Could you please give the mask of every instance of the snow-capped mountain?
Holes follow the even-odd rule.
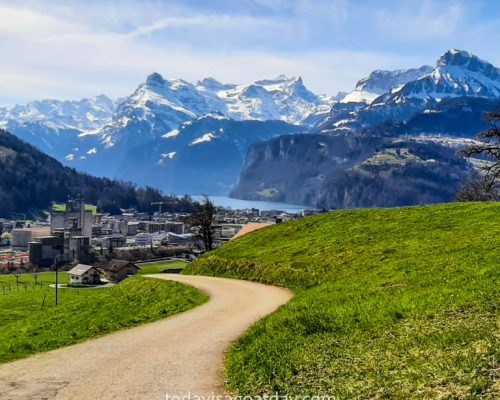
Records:
[[[31,102],[25,105],[17,105],[9,107],[0,108],[0,127],[15,134],[20,138],[37,147],[44,152],[56,158],[60,161],[65,162],[65,157],[73,153],[75,149],[98,141],[93,137],[89,140],[80,136],[98,131],[110,122],[119,100],[112,100],[102,95],[91,99],[84,99],[76,101],[44,100]]]
[[[198,82],[197,88],[211,99],[213,105],[222,104],[221,108],[216,110],[235,120],[247,120],[251,119],[258,120],[282,120],[289,123],[296,124],[302,123],[309,115],[325,109],[329,109],[334,101],[333,98],[323,95],[317,95],[307,89],[304,85],[301,77],[288,78],[283,74],[274,79],[261,80],[249,85],[223,84],[211,78]]]
[[[500,98],[500,69],[468,52],[459,50],[449,50],[440,57],[434,69],[420,78],[408,82],[400,87],[394,89],[378,100],[373,104],[390,103],[401,103],[408,99],[428,100],[432,99],[438,101],[444,98],[466,96],[488,98]]]
[[[457,188],[474,173],[477,162],[468,162],[457,154],[459,150],[473,142],[476,135],[490,127],[484,118],[485,113],[500,109],[500,70],[489,63],[465,51],[449,50],[440,57],[434,68],[427,67],[394,73],[377,71],[359,82],[355,90],[333,106],[328,120],[312,134],[283,136],[253,145],[249,151],[238,184],[232,193],[235,197],[252,200],[274,200],[328,208],[387,207],[453,201]]]
[[[148,141],[134,143],[127,137],[117,141],[113,146],[106,147],[99,143],[91,142],[75,147],[65,158],[66,164],[96,175],[100,174],[155,187],[171,193],[195,193],[226,194],[236,182],[247,151],[252,144],[281,135],[302,132],[302,127],[281,121],[258,121],[254,120],[237,121],[218,113],[211,113],[204,116],[183,122],[180,126],[169,131],[157,138],[150,137]]]
[[[112,121],[95,134],[101,137],[102,143],[107,147],[111,147],[118,141],[125,140],[135,144],[145,143],[153,138],[158,138],[167,132],[177,128],[184,122],[215,112],[238,121],[249,120],[279,120],[294,124],[304,123],[310,115],[321,115],[325,118],[334,102],[333,98],[323,95],[317,95],[308,90],[304,85],[301,78],[288,78],[282,75],[274,79],[261,80],[251,84],[240,85],[234,84],[224,84],[212,78],[203,79],[195,85],[180,79],[164,79],[159,73],[154,73],[147,77],[146,83],[141,84],[133,94],[120,103],[113,116]]]
[[[87,131],[99,129],[110,121],[117,105],[117,101],[112,100],[104,95],[101,95],[91,99],[84,99],[76,101],[64,101],[47,99],[39,101],[34,101],[26,104],[0,108],[0,127],[7,128],[11,125],[15,124],[19,125],[28,124],[42,124],[46,127],[56,132],[71,129],[82,131]]]
[[[143,143],[159,137],[163,134],[179,126],[182,122],[194,119],[199,116],[210,112],[211,108],[205,99],[192,84],[182,80],[165,80],[159,73],[153,73],[147,77],[146,81],[137,88],[132,95],[123,100],[114,113],[111,121],[99,131],[92,132],[92,134],[100,137],[103,144],[108,148],[114,146],[117,141],[125,140],[133,144]]]
[[[77,146],[80,141],[100,141],[107,149],[120,140],[130,141],[131,145],[144,143],[178,127],[185,121],[192,120],[210,113],[217,112],[235,120],[279,120],[294,124],[302,124],[311,115],[320,116],[309,120],[311,124],[326,118],[335,98],[324,95],[316,95],[305,87],[300,77],[287,78],[284,74],[274,79],[267,79],[248,84],[224,84],[212,78],[207,78],[193,84],[180,79],[164,79],[159,73],[153,73],[128,97],[118,100],[112,100],[102,95],[95,98],[76,101],[42,100],[0,109],[0,127],[12,131],[55,157],[60,158],[58,148],[70,149]],[[64,138],[56,137],[67,133]]]
[[[367,85],[360,85],[339,103],[333,105],[329,120],[321,126],[319,130],[326,133],[352,132],[387,121],[406,121],[414,115],[425,110],[432,112],[442,100],[457,97],[496,99],[500,100],[500,69],[468,52],[459,50],[449,50],[440,57],[434,68],[424,67],[407,74],[402,74],[407,78],[414,75],[415,79],[391,88],[365,105],[359,104],[353,109],[350,102],[345,102],[345,98],[361,98]]]
[[[328,96],[315,94],[307,89],[300,78],[288,78],[282,75],[274,79],[267,79],[248,84],[225,84],[209,77],[193,84],[180,79],[164,79],[159,73],[153,73],[129,96],[118,101],[113,101],[103,96],[78,102],[68,102],[45,100],[0,110],[0,120],[4,127],[67,165],[98,175],[134,181],[141,184],[149,184],[165,190],[180,191],[202,189],[212,193],[224,193],[235,183],[248,148],[251,144],[280,135],[304,131],[300,124],[313,113],[319,118],[326,118],[334,100]]]
[[[500,74],[498,68],[464,51],[450,50],[443,54],[434,67],[424,66],[416,69],[389,71],[376,71],[360,80],[352,92],[334,97],[317,95],[306,88],[301,78],[288,78],[282,75],[274,79],[260,80],[250,84],[229,84],[206,78],[194,84],[178,79],[166,79],[154,72],[129,96],[119,101],[113,101],[103,96],[78,102],[64,102],[48,100],[0,109],[0,125],[64,163],[87,172],[153,186],[172,192],[200,192],[226,194],[236,184],[247,150],[256,143],[271,140],[281,135],[313,132],[344,137],[339,143],[347,143],[346,147],[335,149],[334,156],[348,163],[356,154],[371,159],[379,144],[397,144],[400,138],[418,140],[418,151],[422,153],[427,145],[432,152],[437,141],[447,148],[449,143],[461,143],[462,138],[471,138],[484,128],[483,114],[500,104]],[[297,164],[291,168],[280,158],[267,160],[293,181],[295,175],[311,177],[311,167],[304,160],[304,167],[298,167],[301,157],[316,151],[323,155],[322,141],[302,139],[296,142],[290,137]],[[319,173],[311,187],[299,184],[294,190],[310,204],[321,196],[323,174]],[[369,136],[377,137],[378,144],[362,140],[354,148],[348,143]],[[394,157],[392,148],[378,156],[376,160]],[[262,182],[254,180],[256,194]],[[422,142],[420,137],[426,135],[433,138]],[[446,155],[446,163],[451,163],[453,158]],[[264,174],[268,164],[258,170]],[[328,156],[320,162],[330,163]],[[314,145],[316,150],[302,147]],[[314,194],[309,190],[314,185]]]
[[[418,79],[423,76],[431,72],[433,68],[429,66],[423,66],[417,69],[396,70],[392,71],[378,70],[373,71],[370,75],[360,80],[353,91],[347,94],[341,101],[343,103],[353,102],[370,103],[380,96],[399,86]]]

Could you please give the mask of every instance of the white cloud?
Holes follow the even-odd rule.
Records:
[[[269,18],[244,16],[234,16],[221,14],[223,15],[204,15],[185,17],[172,17],[162,18],[146,25],[140,26],[134,29],[125,36],[129,37],[133,37],[152,34],[156,32],[174,28],[183,28],[200,27],[214,31],[219,30],[227,32],[234,29],[249,29],[256,31],[263,28],[277,28],[278,22]]]
[[[339,90],[349,90],[362,77],[377,68],[403,68],[432,64],[442,52],[451,47],[465,48],[494,63],[500,61],[496,50],[498,21],[474,25],[467,19],[476,18],[464,2],[433,2],[425,0],[417,6],[407,2],[367,2],[363,4],[341,0],[320,0],[313,2],[302,0],[248,0],[244,4],[254,4],[261,12],[252,13],[241,10],[231,13],[228,5],[223,12],[208,9],[208,3],[202,7],[188,6],[176,1],[150,3],[101,1],[57,2],[22,0],[16,5],[0,0],[0,102],[25,101],[36,98],[71,98],[88,97],[103,93],[113,96],[126,96],[154,70],[168,77],[185,79],[193,82],[209,75],[222,81],[247,82],[284,73],[288,75],[301,75],[308,87],[317,92],[334,94]]]
[[[58,28],[58,21],[46,15],[41,14],[29,9],[0,5],[0,34],[17,35],[27,34],[32,35],[49,32],[56,33]]]
[[[458,2],[453,3],[439,2],[424,0],[415,5],[414,7],[408,8],[406,3],[402,2],[399,6],[380,9],[375,12],[375,20],[380,30],[393,35],[394,39],[407,42],[409,40],[421,42],[425,42],[431,39],[436,41],[440,39],[453,37],[458,31],[466,26],[466,11],[462,4]]]

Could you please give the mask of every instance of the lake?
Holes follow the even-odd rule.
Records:
[[[262,211],[275,210],[279,210],[291,213],[299,213],[307,209],[313,209],[310,207],[299,205],[294,205],[286,203],[261,201],[244,200],[236,199],[225,196],[209,196],[210,200],[217,206],[234,209],[245,209],[254,208]],[[193,196],[192,197],[194,201],[199,201],[203,200],[203,196]]]

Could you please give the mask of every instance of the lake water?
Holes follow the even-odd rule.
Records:
[[[311,209],[310,207],[277,202],[257,201],[244,200],[236,199],[224,196],[209,196],[210,200],[217,206],[234,209],[246,209],[253,208],[261,210],[261,211],[278,210],[284,211],[290,213],[299,213],[306,209]],[[193,200],[200,201],[203,199],[203,196],[191,196]]]

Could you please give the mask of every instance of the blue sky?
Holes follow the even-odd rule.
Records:
[[[500,67],[500,1],[462,0],[356,0],[197,0],[87,1],[0,0],[0,105],[7,105],[43,98],[77,99],[103,93],[113,97],[129,95],[151,72],[156,71],[169,78],[181,78],[193,82],[208,76],[227,82],[243,83],[279,75],[302,76],[306,86],[318,93],[335,94],[338,90],[349,91],[361,77],[373,70],[417,67],[426,64],[433,65],[441,53],[450,48],[465,49]]]

